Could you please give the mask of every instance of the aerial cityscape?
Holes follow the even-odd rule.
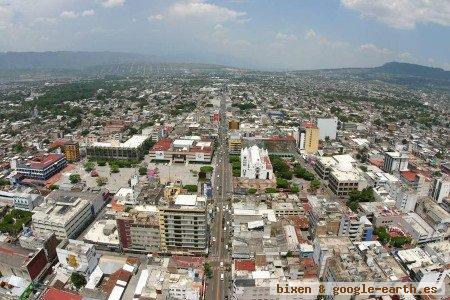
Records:
[[[0,300],[26,299],[45,300],[260,300],[295,299],[450,300],[450,38],[450,5],[447,1],[379,0],[303,1],[219,1],[191,0],[143,1],[139,0],[55,1],[0,0]],[[344,29],[350,32],[346,41],[341,40]],[[276,40],[265,40],[270,32]]]

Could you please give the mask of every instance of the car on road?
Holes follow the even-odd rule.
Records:
[[[221,277],[220,277],[223,282],[224,279],[224,275],[225,274],[221,273]]]
[[[222,260],[220,263],[220,267],[223,268],[224,264]]]

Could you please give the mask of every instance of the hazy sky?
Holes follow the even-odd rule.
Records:
[[[103,50],[133,52],[158,55],[178,55],[182,57],[204,57],[215,58],[226,57],[232,60],[269,68],[295,68],[299,69],[345,67],[373,66],[394,60],[431,65],[450,69],[450,0],[134,0],[0,0],[0,51],[90,50]]]

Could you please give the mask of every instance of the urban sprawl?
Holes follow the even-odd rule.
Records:
[[[313,73],[271,73],[234,70],[201,72],[188,70],[138,76],[99,76],[95,78],[36,77],[0,84],[0,299],[108,299],[112,300],[201,299],[333,299],[334,295],[279,296],[270,289],[276,284],[285,287],[303,282],[368,282],[417,283],[443,290],[440,295],[421,295],[421,299],[448,299],[450,279],[450,184],[448,95],[437,90],[421,90],[374,80],[363,80],[343,74]],[[409,294],[378,296],[338,296],[347,299],[415,299]]]

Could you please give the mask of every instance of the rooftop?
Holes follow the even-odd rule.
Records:
[[[20,165],[20,167],[26,167],[34,169],[45,169],[64,157],[62,154],[59,154],[52,153],[48,154],[43,154],[37,155],[32,158],[28,159],[25,163]]]
[[[95,142],[90,145],[93,147],[116,148],[125,148],[132,149],[140,147],[149,137],[148,135],[135,135],[123,143],[119,143],[118,141],[104,142]]]

